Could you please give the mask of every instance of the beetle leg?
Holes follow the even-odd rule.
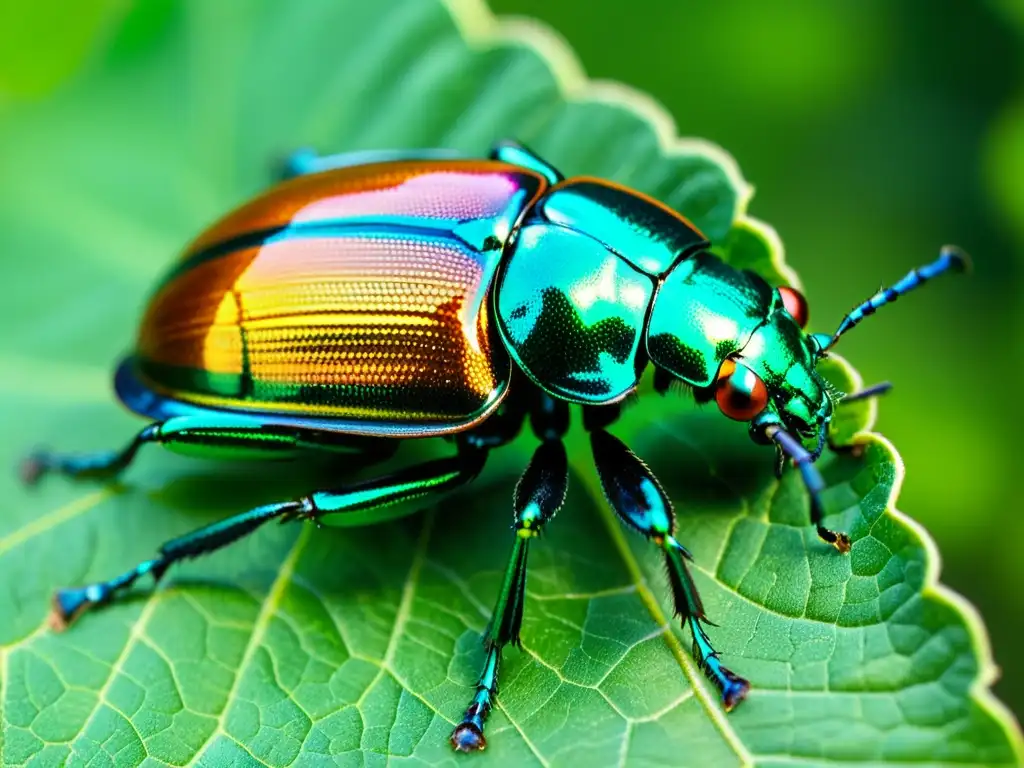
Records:
[[[279,176],[282,180],[313,173],[375,163],[402,161],[412,161],[447,160],[465,158],[466,155],[454,150],[438,148],[411,150],[365,150],[319,156],[312,148],[302,148],[287,156],[278,171]]]
[[[383,439],[378,442],[351,442],[351,436],[322,433],[267,424],[249,415],[209,414],[200,416],[180,416],[146,426],[123,450],[80,455],[64,455],[41,451],[33,453],[22,464],[21,473],[25,483],[34,484],[45,474],[53,472],[79,479],[106,479],[116,476],[129,465],[142,445],[146,443],[159,443],[171,450],[193,455],[227,458],[265,458],[276,459],[293,458],[308,450],[370,453],[384,457],[397,446],[397,442]]]
[[[494,611],[484,636],[486,656],[474,697],[450,737],[451,744],[457,750],[466,752],[482,749],[487,745],[483,733],[484,723],[493,705],[502,651],[507,644],[518,645],[524,607],[527,561],[529,542],[556,513],[564,501],[568,476],[567,459],[561,436],[548,438],[539,446],[516,487],[514,497],[514,528],[516,535]]]
[[[583,424],[587,432],[592,432],[596,430],[603,429],[615,423],[621,415],[622,407],[622,402],[604,406],[597,406],[587,405],[583,406]]]
[[[489,154],[490,159],[528,168],[543,175],[552,186],[565,179],[563,175],[554,167],[523,145],[513,141],[507,140],[499,142],[493,146]]]
[[[675,523],[671,502],[651,471],[625,444],[602,429],[591,431],[591,444],[596,466],[606,498],[623,522],[655,543],[664,553],[676,612],[689,627],[693,637],[693,652],[699,665],[708,677],[720,690],[724,709],[729,711],[744,699],[749,689],[749,683],[722,665],[701,623],[708,623],[701,600],[686,563],[692,557],[674,537]]]
[[[47,473],[57,473],[74,478],[91,479],[106,479],[116,476],[129,465],[142,445],[155,440],[160,424],[156,423],[148,426],[139,432],[131,442],[120,451],[108,451],[77,455],[59,454],[41,450],[33,452],[21,463],[20,472],[23,482],[32,485],[39,481]]]
[[[322,516],[340,514],[389,505],[431,492],[445,491],[468,482],[478,474],[486,457],[486,452],[464,448],[456,456],[428,461],[378,478],[356,483],[339,490],[314,492],[301,498],[265,505],[211,524],[161,545],[157,557],[143,562],[115,578],[82,587],[57,590],[54,597],[50,625],[58,630],[63,629],[90,607],[108,602],[118,593],[127,589],[140,577],[150,573],[157,582],[173,563],[213,552],[244,537],[271,520],[316,520]]]
[[[457,444],[478,449],[488,449],[500,447],[513,441],[519,433],[526,415],[524,404],[520,398],[516,397],[514,389],[497,413],[469,431],[456,435]]]
[[[155,582],[159,581],[168,567],[176,561],[214,551],[247,535],[267,521],[288,515],[295,516],[303,510],[304,499],[262,506],[209,525],[166,543],[159,550],[159,556],[143,562],[115,578],[82,587],[60,589],[54,594],[49,624],[55,631],[61,631],[89,608],[108,602],[118,593],[127,589],[139,578],[147,574],[152,574]]]
[[[799,441],[776,425],[767,427],[766,435],[779,446],[780,451],[793,460],[801,475],[809,496],[811,522],[815,526],[820,539],[832,545],[842,554],[850,553],[851,545],[850,537],[845,533],[834,531],[823,525],[824,513],[822,494],[825,489],[824,481],[814,464],[814,457],[801,445]]]

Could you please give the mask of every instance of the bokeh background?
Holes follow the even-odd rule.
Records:
[[[944,558],[943,580],[975,602],[985,618],[1003,675],[995,691],[1019,716],[1024,710],[1024,654],[1016,653],[1024,623],[1024,519],[1018,486],[1021,474],[1017,376],[1024,374],[1024,314],[1020,301],[1024,230],[1024,2],[955,0],[938,6],[931,0],[832,2],[737,0],[722,4],[682,0],[490,0],[495,12],[533,16],[549,23],[571,43],[591,77],[620,80],[651,94],[671,111],[683,134],[711,139],[732,153],[757,191],[750,211],[776,226],[807,289],[816,330],[831,331],[848,308],[935,254],[942,243],[956,242],[975,256],[972,279],[944,279],[879,314],[844,339],[840,348],[870,383],[889,378],[897,387],[880,408],[879,429],[897,444],[908,470],[898,505],[932,531]],[[115,0],[45,1],[53,13],[41,14],[37,4],[0,0],[0,101],[34,98],[56,87],[103,47],[123,5]],[[45,17],[46,36],[26,34]]]

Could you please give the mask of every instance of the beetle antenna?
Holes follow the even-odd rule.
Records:
[[[892,303],[901,296],[922,285],[929,280],[951,269],[959,273],[970,270],[970,257],[956,246],[946,245],[941,250],[939,258],[929,264],[914,269],[891,287],[882,289],[869,299],[856,307],[844,317],[837,330],[831,337],[818,338],[821,345],[819,354],[823,353],[837,342],[840,337],[868,316],[887,304]]]
[[[848,394],[841,398],[840,404],[847,404],[883,395],[889,392],[893,387],[892,383],[887,381],[879,383],[858,391]]]

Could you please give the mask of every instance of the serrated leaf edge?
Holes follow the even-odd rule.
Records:
[[[1024,766],[1024,736],[1016,719],[1008,707],[993,694],[990,687],[998,678],[999,670],[993,659],[990,640],[984,623],[976,607],[962,595],[940,582],[941,554],[931,534],[918,522],[895,506],[905,477],[905,465],[894,445],[884,436],[871,430],[877,417],[878,401],[872,401],[865,427],[853,435],[853,443],[865,445],[877,445],[891,458],[895,471],[892,487],[885,504],[885,513],[908,530],[918,540],[925,551],[926,572],[921,592],[922,596],[931,596],[950,607],[962,616],[978,662],[978,672],[971,686],[971,697],[1003,727],[1018,763]],[[863,379],[857,370],[842,356],[830,356],[858,388],[863,387]]]

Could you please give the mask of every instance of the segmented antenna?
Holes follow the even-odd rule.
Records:
[[[951,269],[960,273],[970,268],[970,260],[967,254],[955,246],[947,245],[942,248],[939,258],[933,262],[913,270],[892,286],[883,289],[848,313],[841,322],[838,329],[827,342],[823,340],[821,353],[835,345],[839,338],[859,323],[866,317],[874,313],[881,307],[893,302],[901,296],[922,285],[931,279]]]

